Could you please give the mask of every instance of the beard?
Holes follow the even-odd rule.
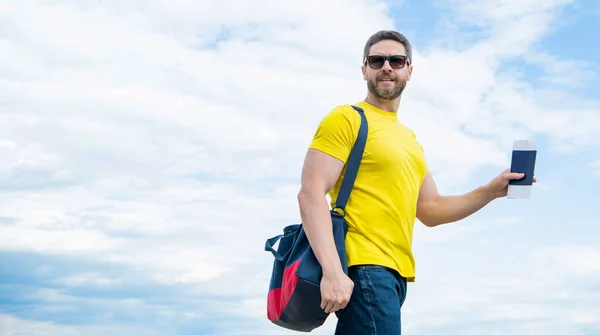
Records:
[[[402,93],[406,86],[406,81],[398,81],[393,87],[389,87],[379,88],[377,85],[377,81],[385,78],[377,78],[374,80],[368,80],[367,83],[368,88],[371,93],[380,99],[385,100],[393,100],[399,97]]]

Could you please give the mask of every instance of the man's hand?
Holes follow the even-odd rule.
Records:
[[[524,177],[524,173],[511,173],[510,169],[506,169],[500,174],[487,184],[487,188],[493,198],[499,198],[507,196],[508,190],[508,185],[510,180],[518,180]],[[534,184],[537,180],[534,176],[533,180]]]
[[[349,301],[353,291],[354,285],[353,281],[340,269],[340,270],[330,274],[324,273],[320,285],[321,295],[322,299],[321,304],[321,308],[327,313],[332,313],[345,308]]]

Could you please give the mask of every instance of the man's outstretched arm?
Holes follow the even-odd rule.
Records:
[[[318,150],[309,149],[307,153],[302,171],[301,188],[298,194],[298,199],[303,226],[312,249],[323,270],[323,277],[321,282],[322,308],[329,313],[346,307],[353,289],[353,282],[347,277],[343,271],[334,240],[333,235],[331,216],[326,194],[336,183],[344,166],[343,162]]]
[[[505,170],[486,185],[481,186],[472,191],[462,195],[450,196],[443,196],[439,194],[433,177],[428,173],[424,179],[419,195],[417,207],[417,217],[421,222],[427,226],[432,227],[461,220],[480,210],[492,201],[498,198],[506,196],[508,188],[508,184],[510,180],[523,178],[524,175],[519,173],[510,173],[509,170]]]

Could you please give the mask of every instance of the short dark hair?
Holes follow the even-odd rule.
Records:
[[[392,40],[396,41],[400,43],[405,47],[407,54],[408,59],[412,62],[412,47],[410,43],[406,37],[402,34],[396,31],[390,30],[381,30],[372,35],[367,41],[364,48],[363,61],[369,56],[369,53],[372,46],[377,43],[384,40]]]

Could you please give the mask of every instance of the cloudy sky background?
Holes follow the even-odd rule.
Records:
[[[417,283],[411,284],[403,315],[404,330],[411,334],[547,334],[584,335],[600,333],[600,229],[597,212],[600,178],[600,99],[598,92],[600,9],[598,2],[562,0],[452,0],[387,2],[375,0],[279,1],[274,0],[0,1],[0,335],[189,334],[289,334],[266,320],[265,303],[273,256],[263,251],[264,240],[279,233],[286,224],[300,222],[296,200],[303,157],[319,120],[336,105],[363,100],[367,88],[359,72],[364,41],[378,29],[398,29],[414,43],[414,72],[401,105],[399,119],[416,131],[441,192],[448,194],[464,193],[488,181],[509,165],[513,139],[535,137],[539,149],[536,173],[538,180],[530,200],[499,200],[465,221],[430,230],[417,223],[414,247],[417,259]],[[314,334],[332,334],[335,316]]]

